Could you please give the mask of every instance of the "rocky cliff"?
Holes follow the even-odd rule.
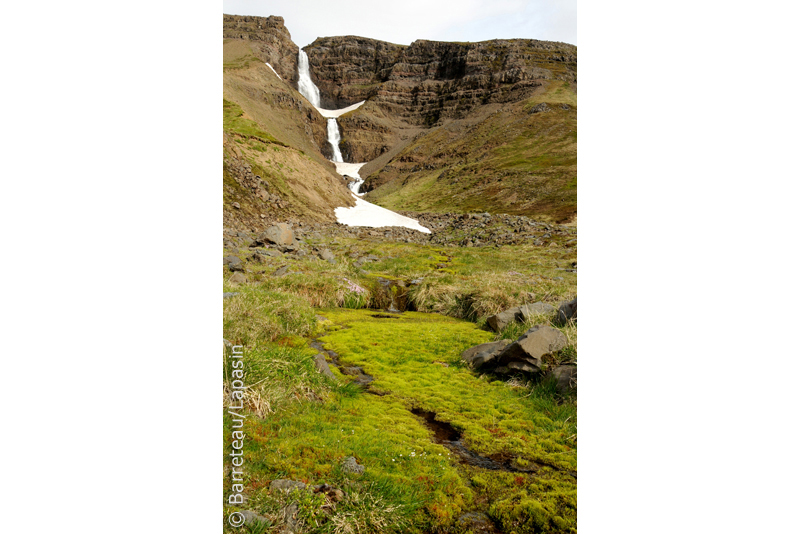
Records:
[[[291,35],[284,24],[284,19],[278,16],[262,17],[230,15],[223,15],[223,39],[238,39],[250,41],[254,55],[265,63],[269,63],[283,79],[291,81],[296,89],[297,71],[297,59],[299,48],[291,39]]]
[[[405,46],[359,37],[348,36],[319,38],[306,48],[314,80],[322,94],[323,107],[340,108],[370,98],[389,114],[418,126],[431,126],[446,118],[463,118],[477,106],[490,103],[502,103],[523,100],[547,80],[559,80],[574,84],[577,80],[577,47],[568,44],[524,39],[496,40],[474,43],[459,43],[419,40]]]

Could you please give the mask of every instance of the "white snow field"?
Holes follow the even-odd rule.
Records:
[[[360,186],[363,184],[364,180],[360,175],[360,168],[364,166],[367,163],[349,163],[335,162],[337,173],[343,176],[348,176],[356,179],[357,180],[348,186],[352,192],[360,196],[365,193],[359,193]]]
[[[330,110],[324,109],[317,107],[316,108],[324,118],[337,118],[342,115],[350,111],[352,111],[358,108],[366,102],[362,101],[347,107],[337,110]]]
[[[278,78],[282,80],[282,79],[278,73],[275,70],[269,63],[265,63],[272,71]]]
[[[418,221],[401,215],[363,200],[354,194],[356,200],[356,204],[353,208],[341,207],[335,209],[335,214],[339,223],[355,227],[370,227],[375,228],[389,226],[396,226],[403,227],[419,231],[425,233],[432,233],[429,229],[420,225]]]

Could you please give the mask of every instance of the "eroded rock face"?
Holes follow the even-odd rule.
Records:
[[[223,38],[240,39],[251,41],[256,45],[253,49],[257,57],[266,63],[269,63],[282,78],[296,83],[297,75],[297,59],[299,48],[296,44],[292,42],[290,33],[284,24],[284,18],[277,16],[264,17],[229,15],[223,15]]]
[[[477,105],[514,101],[523,98],[546,80],[563,80],[571,83],[577,81],[577,47],[568,44],[524,39],[496,40],[474,43],[459,43],[418,40],[407,46],[358,37],[320,37],[306,48],[314,81],[321,90],[323,107],[340,108],[371,98],[391,114],[421,126],[429,126],[444,118],[461,118]]]

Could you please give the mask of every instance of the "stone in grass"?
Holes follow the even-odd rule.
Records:
[[[323,374],[332,378],[335,378],[335,376],[330,369],[328,364],[323,354],[319,353],[314,356],[314,362],[315,366],[319,372]]]
[[[280,479],[274,480],[270,483],[270,490],[279,490],[288,492],[295,488],[301,490],[305,489],[306,485],[302,482],[285,479]]]
[[[229,283],[234,284],[242,284],[247,282],[245,275],[241,272],[237,272],[233,274],[233,276],[229,279]]]
[[[324,249],[318,253],[319,257],[323,260],[327,261],[332,264],[335,264],[336,262],[335,256],[333,254],[329,249]]]
[[[557,319],[558,323],[562,325],[566,323],[571,320],[577,322],[577,297],[570,301],[565,301],[559,304],[558,315]]]
[[[547,373],[548,377],[553,377],[556,381],[556,386],[558,391],[563,394],[567,394],[577,389],[577,366],[573,364],[563,364],[552,369]]]
[[[289,267],[290,266],[286,265],[281,267],[274,272],[273,271],[272,276],[279,277],[284,276],[288,271]]]
[[[521,311],[519,307],[509,309],[492,316],[487,319],[487,322],[492,329],[496,332],[500,332],[509,324],[516,321],[516,316]]]
[[[528,330],[519,338],[505,348],[496,360],[499,365],[522,371],[537,372],[542,368],[542,356],[554,353],[566,347],[568,341],[565,335],[555,328],[545,325],[537,325]]]
[[[463,360],[474,368],[477,368],[492,360],[497,357],[510,342],[509,340],[502,340],[494,342],[486,343],[474,346],[464,351],[460,356]]]
[[[344,459],[342,463],[342,471],[349,473],[362,474],[366,468],[362,465],[358,464],[355,458],[351,456]]]
[[[289,225],[285,223],[279,223],[268,228],[256,238],[256,242],[261,243],[272,243],[278,245],[291,245],[294,241],[294,235]]]

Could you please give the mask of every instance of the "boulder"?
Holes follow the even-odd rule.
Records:
[[[557,382],[557,388],[560,393],[567,394],[577,389],[577,365],[571,364],[564,364],[551,369],[546,376],[555,378]]]
[[[569,320],[577,321],[577,297],[571,301],[567,301],[560,303],[558,311],[558,315],[557,319],[558,323],[562,325],[567,323]]]
[[[284,276],[288,271],[289,266],[288,265],[284,265],[276,270],[276,271],[272,273],[272,276],[281,277],[279,276]]]
[[[366,468],[362,465],[358,464],[355,458],[351,456],[344,459],[342,463],[342,471],[350,473],[362,474]]]
[[[246,278],[244,274],[240,272],[237,272],[233,274],[233,276],[229,279],[229,283],[234,284],[241,284],[246,283]]]
[[[336,263],[335,257],[332,252],[328,249],[324,249],[318,253],[319,257],[323,260],[327,261],[332,264]]]
[[[328,364],[323,354],[320,353],[314,356],[314,363],[316,367],[319,372],[325,375],[333,378],[334,375],[330,369]]]
[[[509,309],[492,316],[487,319],[487,322],[492,329],[496,332],[500,332],[509,324],[515,321],[518,313],[520,313],[520,307]]]
[[[517,340],[506,347],[496,359],[498,365],[528,372],[538,372],[542,366],[542,357],[556,352],[566,347],[568,341],[565,335],[555,328],[544,325],[537,325],[528,330]]]
[[[268,228],[257,237],[256,241],[264,244],[269,243],[286,246],[291,245],[294,241],[294,235],[289,225],[285,223],[279,223]]]
[[[494,342],[486,343],[474,346],[464,351],[461,355],[462,359],[474,368],[478,368],[496,358],[510,342],[507,339]]]

